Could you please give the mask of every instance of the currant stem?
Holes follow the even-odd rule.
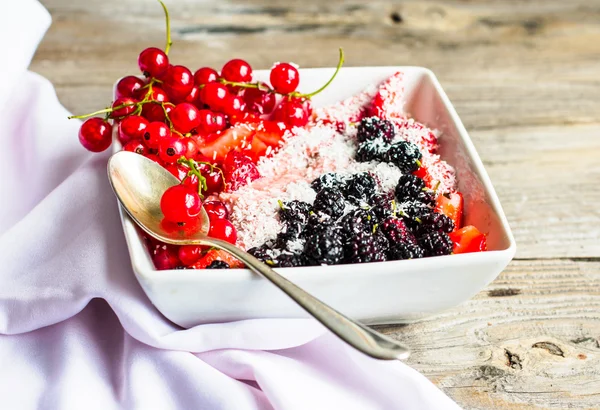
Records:
[[[175,130],[168,114],[165,107],[165,103],[164,102],[160,102],[160,105],[162,109],[169,126],[169,127],[172,132],[176,132],[180,134],[181,135],[180,133]]]
[[[106,113],[110,113],[116,110],[127,107],[134,106],[138,106],[138,104],[144,104],[141,102],[137,102],[139,103],[133,103],[123,104],[119,106],[115,107],[111,107],[101,110],[92,113],[75,116],[70,116],[66,118],[70,119],[82,119],[92,117],[101,114]]]
[[[105,108],[107,109],[99,110],[97,111],[92,113],[80,115],[73,115],[66,118],[70,119],[83,119],[101,114],[105,113],[109,113],[113,111],[113,109],[111,108]]]
[[[308,94],[292,93],[291,95],[294,97],[299,97],[308,99],[318,94],[327,88],[336,77],[344,62],[344,53],[342,48],[339,48],[339,59],[338,64],[334,73],[330,79],[319,89]]]
[[[168,10],[166,6],[163,2],[162,0],[158,0],[162,7],[164,11],[166,23],[166,46],[164,51],[166,55],[168,55],[170,48],[172,44],[171,38],[170,23],[170,19]]]
[[[218,80],[221,84],[234,86],[242,88],[250,88],[261,89],[261,87],[259,83],[246,83],[229,81],[222,78]]]
[[[116,107],[111,107],[100,110],[87,114],[72,116],[66,117],[69,119],[83,119],[99,115],[105,113],[111,113],[122,108],[134,106],[139,107],[144,104],[149,103],[159,103],[155,101],[139,101],[141,102],[129,103],[120,105]]]
[[[183,156],[177,160],[177,162],[184,165],[188,167],[189,169],[187,176],[195,175],[198,179],[199,182],[198,187],[198,193],[202,199],[205,196],[202,194],[202,190],[206,190],[208,189],[205,177],[201,175],[197,167],[198,163],[195,160],[187,158]],[[212,170],[212,165],[207,163],[201,162],[202,163],[211,166],[211,172]]]

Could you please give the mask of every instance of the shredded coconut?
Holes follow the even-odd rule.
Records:
[[[331,172],[346,176],[362,172],[370,172],[378,183],[380,191],[388,192],[394,189],[402,173],[395,165],[375,161],[367,162],[358,162],[354,159],[357,147],[356,138],[356,124],[364,115],[374,97],[380,96],[386,104],[386,117],[393,121],[397,131],[396,140],[407,140],[418,145],[423,155],[422,163],[438,186],[437,194],[454,190],[456,182],[453,168],[431,152],[436,149],[438,133],[407,117],[398,101],[404,90],[402,73],[391,77],[378,88],[373,87],[353,97],[328,107],[316,109],[311,123],[305,128],[295,128],[293,133],[286,133],[281,146],[273,155],[264,157],[256,164],[261,177],[234,192],[220,194],[218,198],[230,208],[230,220],[238,230],[238,245],[246,249],[274,240],[283,227],[277,216],[280,201],[299,200],[313,204],[316,194],[309,184],[321,175]],[[300,239],[288,245],[299,251],[304,247],[304,241]],[[354,207],[346,206],[345,213],[349,212]]]

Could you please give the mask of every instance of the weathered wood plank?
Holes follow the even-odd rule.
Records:
[[[518,244],[517,258],[590,257],[600,257],[600,209],[597,205],[600,200],[600,192],[596,187],[600,180],[600,124],[594,125],[575,125],[567,127],[501,128],[472,132],[472,136],[500,198]]]
[[[193,67],[203,64],[219,66],[233,54],[247,59],[257,68],[268,68],[274,60],[294,60],[302,66],[327,66],[335,63],[337,47],[342,46],[347,50],[348,65],[422,65],[432,68],[439,76],[470,129],[506,126],[599,122],[600,116],[600,84],[597,74],[600,70],[600,2],[500,2],[361,2],[329,2],[322,6],[317,1],[287,2],[282,6],[276,2],[213,2],[178,1],[171,4],[175,45],[171,54],[176,61]],[[81,91],[91,84],[107,87],[121,74],[136,71],[136,56],[140,49],[149,45],[162,45],[164,41],[164,24],[160,8],[147,1],[105,2],[97,0],[80,4],[54,0],[45,2],[55,16],[55,23],[39,50],[33,68],[53,79],[68,108],[91,109],[97,105],[96,95],[107,101],[109,93],[90,94]],[[401,16],[402,23],[394,23],[391,17],[395,13]]]
[[[383,327],[384,332],[399,338],[415,349],[408,363],[425,374],[466,409],[598,408],[600,404],[600,295],[600,262],[578,262],[554,259],[545,261],[514,261],[496,281],[470,301],[458,307],[420,322],[402,327]]]

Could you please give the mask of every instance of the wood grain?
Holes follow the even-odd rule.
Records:
[[[400,327],[380,327],[384,332],[399,338],[415,349],[409,361],[412,366],[426,375],[461,405],[469,409],[505,408],[509,409],[568,408],[598,408],[600,401],[600,295],[600,263],[551,259],[542,261],[515,261],[487,289],[465,304],[416,324]]]
[[[347,65],[424,65],[436,73],[467,127],[494,183],[519,245],[516,259],[496,281],[469,302],[413,325],[384,327],[384,331],[407,342],[416,350],[409,363],[428,377],[466,409],[600,408],[600,207],[600,49],[600,0],[460,1],[392,1],[292,0],[285,2],[261,0],[210,1],[180,0],[168,2],[173,20],[174,45],[170,56],[175,62],[195,68],[204,65],[219,67],[232,56],[248,59],[255,68],[269,68],[273,61],[294,61],[304,67],[331,66],[336,62],[336,49],[341,46],[347,51]],[[136,57],[143,47],[164,44],[164,23],[160,7],[151,0],[92,0],[85,2],[42,0],[53,16],[54,23],[40,47],[30,68],[54,82],[61,101],[73,112],[88,112],[109,104],[114,79],[136,71]]]

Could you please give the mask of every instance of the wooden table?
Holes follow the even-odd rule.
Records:
[[[515,259],[496,281],[467,303],[413,325],[381,327],[382,331],[406,341],[415,350],[408,363],[421,372],[466,409],[600,408],[600,0],[466,1],[415,1],[389,2],[293,0],[285,2],[252,0],[202,1],[170,1],[174,43],[170,58],[193,68],[203,65],[219,67],[232,56],[246,59],[256,68],[269,68],[273,61],[293,61],[304,67],[334,66],[338,47],[344,47],[348,65],[422,65],[434,70],[465,123],[491,177],[512,226],[519,248]],[[95,0],[91,1],[43,0],[55,19],[30,68],[54,82],[59,96],[68,109],[80,113],[92,111],[109,103],[113,81],[124,74],[137,73],[136,57],[143,47],[164,45],[164,24],[160,5],[148,0]]]

